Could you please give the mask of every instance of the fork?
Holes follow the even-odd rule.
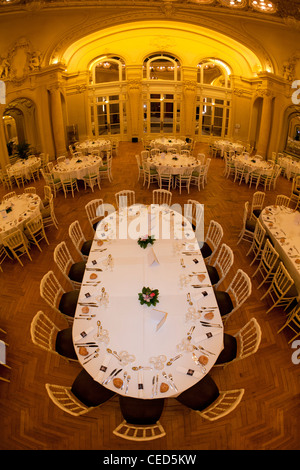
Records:
[[[129,374],[127,377],[127,381],[125,393],[126,395],[128,391],[128,385],[131,378],[131,377]]]

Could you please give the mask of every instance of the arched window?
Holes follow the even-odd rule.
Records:
[[[119,57],[115,56],[103,56],[94,60],[90,65],[90,84],[95,85],[110,82],[115,82],[124,81],[126,78],[125,68],[125,64],[123,60]]]
[[[167,80],[176,81],[180,80],[180,63],[177,57],[165,53],[159,54],[153,54],[145,59],[143,65],[143,78],[150,80]]]
[[[204,59],[198,64],[198,68],[197,81],[202,84],[217,87],[221,87],[230,88],[231,85],[230,80],[231,71],[229,67],[222,61],[218,59]]]

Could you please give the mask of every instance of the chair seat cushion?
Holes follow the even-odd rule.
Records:
[[[121,411],[124,418],[127,422],[131,424],[142,425],[149,424],[147,425],[155,424],[159,419],[163,410],[164,404],[164,398],[152,399],[142,399],[127,397],[120,395],[119,400]]]
[[[209,245],[205,242],[204,242],[202,247],[200,248],[203,258],[205,258],[209,257],[212,253],[212,251]]]
[[[206,266],[208,273],[209,277],[213,286],[215,284],[220,280],[219,275],[217,269],[213,266],[209,265]]]
[[[233,310],[234,307],[230,296],[227,292],[215,290],[215,295],[220,312],[221,316],[223,316],[229,313]]]
[[[192,174],[192,176],[197,177],[199,176],[199,172],[193,171]]]
[[[256,224],[257,223],[253,220],[247,220],[246,223],[246,230],[253,232],[254,232]]]
[[[86,256],[88,256],[90,252],[93,240],[88,240],[84,242],[81,248],[81,253]]]
[[[47,207],[41,210],[41,212],[42,218],[46,218],[51,216],[51,209],[49,204]]]
[[[86,265],[86,261],[79,261],[81,262],[77,262],[72,265],[68,274],[68,277],[72,280],[77,282],[81,282],[83,278],[85,270]]]
[[[224,348],[221,352],[217,359],[216,364],[223,364],[231,361],[236,358],[237,354],[237,341],[235,337],[231,335],[224,333]]]
[[[58,332],[57,334],[55,346],[55,350],[61,355],[68,358],[77,360],[78,358],[73,344],[72,331],[72,327],[69,327]]]
[[[71,392],[84,404],[89,407],[98,406],[106,401],[116,394],[96,381],[83,369],[78,375],[74,381],[71,388]]]
[[[102,166],[104,167],[100,167],[99,170],[100,171],[107,171],[108,167],[106,166]]]
[[[80,290],[72,290],[74,291],[67,292],[63,294],[58,307],[59,310],[66,315],[73,317],[74,316],[77,305]]]
[[[208,407],[212,403],[218,398],[219,394],[219,390],[213,379],[207,374],[206,376],[194,385],[182,393],[176,398],[179,402],[188,407],[192,409],[201,411]]]
[[[261,212],[261,210],[259,209],[255,209],[254,211],[253,209],[253,214],[258,218]]]

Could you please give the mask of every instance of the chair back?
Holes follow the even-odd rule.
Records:
[[[74,261],[65,242],[63,240],[62,242],[58,244],[54,250],[54,260],[59,269],[66,279],[70,282],[70,280],[68,277],[68,273],[73,263],[74,265]]]
[[[250,295],[252,291],[252,284],[250,279],[248,275],[242,270],[238,269],[235,275],[230,284],[226,290],[234,302],[234,306],[233,310],[228,314],[230,315],[240,307],[246,300]]]
[[[249,356],[253,354],[258,350],[261,340],[261,329],[259,324],[255,318],[253,318],[245,325],[244,325],[236,335],[234,335],[237,341],[238,347],[238,352],[237,359],[241,359]]]
[[[264,203],[265,197],[265,193],[261,191],[258,191],[253,194],[252,202],[251,211],[252,212],[257,209],[262,210]]]
[[[115,194],[116,203],[119,210],[120,209],[133,205],[134,203],[135,205],[135,191],[129,190],[122,190]]]
[[[11,191],[13,192],[10,192],[4,195],[2,199],[3,201],[11,198],[16,196],[16,192],[15,191]]]
[[[68,232],[74,246],[77,251],[80,255],[83,260],[84,256],[82,255],[81,250],[82,245],[86,240],[86,239],[82,231],[80,224],[78,220],[75,220],[74,222],[70,224]]]
[[[87,413],[94,408],[86,406],[82,403],[73,395],[71,391],[71,387],[62,386],[53,384],[46,383],[45,385],[48,395],[52,402],[62,410],[74,416],[80,416]]]
[[[61,313],[58,308],[59,301],[61,297],[65,292],[52,270],[44,275],[40,283],[40,293],[41,297],[45,300],[47,304],[59,313]]]
[[[209,224],[208,230],[205,238],[205,242],[209,244],[209,245],[212,250],[212,254],[210,255],[210,259],[212,258],[216,251],[218,247],[223,236],[223,229],[221,225],[217,222],[213,220],[211,220]]]
[[[56,336],[59,331],[59,329],[50,319],[47,315],[45,315],[43,311],[38,311],[32,321],[30,330],[32,342],[36,345],[47,351],[54,352],[55,350],[54,348]]]
[[[85,209],[87,216],[92,228],[93,228],[93,224],[101,218],[104,214],[103,199],[94,199],[85,205]]]
[[[220,391],[219,397],[210,405],[206,409],[202,411],[195,411],[202,417],[210,421],[214,421],[223,417],[227,415],[235,409],[239,404],[244,394],[245,389],[237,389],[239,390]]]
[[[44,229],[43,224],[42,216],[39,214],[26,223],[26,226],[31,235],[35,235],[38,232]]]
[[[223,281],[228,273],[233,264],[234,260],[234,255],[232,250],[229,246],[224,243],[221,246],[216,259],[213,265],[217,270],[219,275],[219,280],[214,286],[215,288],[219,286]]]
[[[167,205],[170,206],[171,204],[172,196],[172,192],[164,189],[156,189],[158,190],[153,190],[153,204],[163,205]]]
[[[275,202],[275,206],[282,206],[289,207],[289,205],[291,201],[289,197],[285,195],[279,194],[281,195],[277,195]]]
[[[293,279],[292,278],[283,263],[280,260],[280,262],[277,269],[275,274],[272,280],[271,286],[271,290],[275,293],[278,298],[283,298],[287,293],[294,283]]]
[[[17,229],[5,237],[3,241],[5,245],[9,247],[10,249],[15,251],[25,245],[26,247],[26,240],[25,236],[21,230]]]
[[[36,187],[26,187],[28,188],[24,188],[24,193],[35,194],[36,194]]]

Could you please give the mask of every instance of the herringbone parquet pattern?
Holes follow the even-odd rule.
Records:
[[[119,424],[122,418],[116,397],[84,417],[76,418],[64,413],[49,401],[45,388],[45,382],[70,385],[80,370],[80,365],[46,353],[33,345],[30,338],[30,323],[36,312],[41,309],[50,314],[61,327],[65,326],[61,319],[49,309],[39,295],[39,285],[41,277],[50,269],[54,269],[63,285],[68,288],[64,280],[59,274],[53,260],[53,250],[58,242],[65,240],[76,260],[76,255],[69,240],[68,229],[70,223],[78,218],[88,238],[92,235],[86,217],[84,206],[90,200],[100,196],[106,202],[115,204],[114,193],[125,188],[136,190],[136,200],[145,203],[151,203],[153,186],[150,190],[144,189],[142,183],[138,182],[135,156],[141,149],[141,143],[121,143],[118,156],[113,161],[113,182],[103,181],[101,190],[87,191],[80,185],[80,191],[73,199],[60,193],[55,200],[55,208],[60,229],[51,228],[47,230],[50,246],[44,243],[42,254],[35,247],[31,250],[33,262],[23,258],[26,267],[22,268],[17,262],[8,261],[3,264],[4,273],[0,273],[1,291],[0,326],[7,331],[6,341],[9,345],[8,363],[13,369],[3,373],[10,378],[10,383],[0,382],[1,415],[0,438],[0,448],[11,450],[80,450],[145,449],[144,445],[119,439],[112,434],[113,429]],[[223,369],[213,369],[212,375],[221,390],[240,388],[245,388],[245,395],[240,405],[233,413],[214,423],[206,422],[173,399],[167,400],[161,420],[167,437],[147,443],[147,450],[244,449],[278,450],[299,449],[299,365],[293,364],[291,358],[293,351],[288,343],[289,331],[277,335],[278,328],[284,323],[285,313],[278,308],[266,316],[267,300],[260,301],[264,288],[257,290],[258,281],[253,278],[253,294],[236,315],[232,316],[226,327],[226,331],[235,332],[255,315],[262,328],[262,342],[259,350],[255,355]],[[220,222],[224,230],[224,241],[233,248],[235,260],[228,282],[237,268],[242,268],[250,275],[255,271],[255,265],[250,267],[246,253],[249,245],[244,242],[236,246],[237,236],[240,231],[244,202],[251,199],[255,189],[243,185],[239,186],[223,176],[224,161],[218,159],[212,159],[207,186],[199,192],[194,187],[188,196],[185,190],[180,197],[177,190],[173,191],[173,202],[185,203],[188,198],[196,199],[205,204],[205,215],[206,227],[211,217]],[[266,205],[274,202],[276,194],[290,194],[291,183],[280,176],[275,192],[266,192]],[[43,181],[35,183],[38,194],[43,195]],[[0,188],[0,198],[7,192]],[[196,151],[204,148],[199,143]]]

